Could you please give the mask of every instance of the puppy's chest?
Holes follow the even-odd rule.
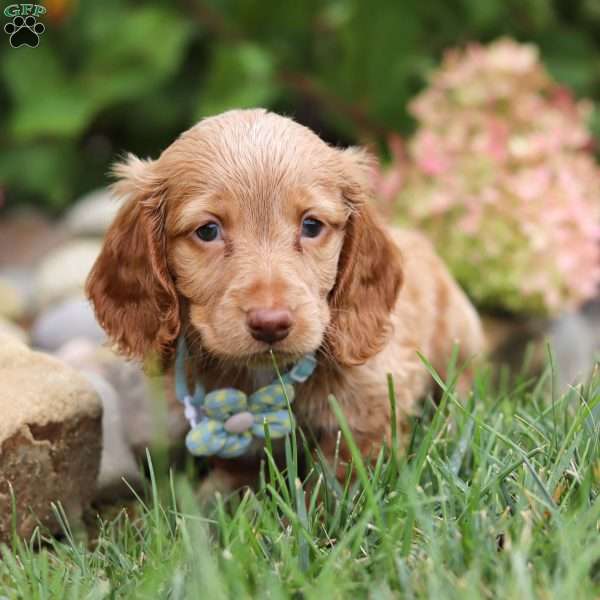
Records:
[[[253,390],[257,390],[263,387],[271,384],[277,380],[277,376],[274,369],[268,368],[266,369],[256,369],[251,372],[248,377],[249,382],[249,387]]]
[[[296,388],[293,410],[299,425],[316,433],[326,432],[337,430],[339,426],[330,406],[330,397],[333,396],[340,405],[351,411],[354,403],[355,391],[351,381],[346,380],[341,373],[335,373],[323,368],[318,368],[311,379]]]
[[[202,383],[208,393],[221,389],[230,388],[238,389],[248,395],[250,395],[263,387],[273,384],[277,377],[275,371],[271,369],[258,369],[241,372],[235,372],[228,370],[211,369],[202,373],[198,378]]]

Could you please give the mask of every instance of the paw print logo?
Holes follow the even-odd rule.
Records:
[[[24,18],[21,16],[15,16],[10,23],[5,23],[4,30],[10,37],[10,43],[13,48],[17,48],[24,45],[33,48],[37,47],[39,43],[39,36],[44,33],[45,29],[44,25],[35,18],[32,14]]]

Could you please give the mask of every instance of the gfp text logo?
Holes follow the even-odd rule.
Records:
[[[6,7],[4,11],[4,15],[12,20],[4,25],[4,30],[10,37],[10,43],[13,48],[17,48],[21,46],[27,46],[33,48],[37,47],[39,43],[39,36],[43,34],[45,30],[44,25],[38,21],[38,17],[46,13],[46,7],[35,4],[13,4]]]

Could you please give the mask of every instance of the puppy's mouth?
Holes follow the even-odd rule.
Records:
[[[306,355],[306,352],[295,352],[284,350],[280,350],[276,347],[269,347],[265,345],[265,349],[243,353],[235,354],[225,353],[213,350],[208,350],[208,354],[212,356],[223,365],[227,365],[236,369],[262,370],[273,370],[274,364],[282,374],[288,371],[296,363]]]
[[[237,362],[242,362],[250,368],[262,368],[273,367],[274,363],[280,369],[284,369],[300,359],[302,355],[285,351],[282,351],[275,348],[265,348],[265,350],[237,357],[230,357]]]
[[[238,351],[236,351],[236,344],[231,343],[225,344],[221,343],[221,336],[216,335],[212,330],[193,324],[197,337],[197,343],[192,345],[204,352],[207,358],[211,357],[223,365],[229,365],[236,368],[262,369],[273,368],[274,362],[283,373],[295,363],[312,350],[303,346],[297,347],[293,340],[281,340],[270,343],[253,340],[240,340],[237,346]]]

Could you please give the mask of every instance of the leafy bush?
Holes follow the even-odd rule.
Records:
[[[154,156],[178,134],[202,116],[234,107],[263,105],[295,116],[335,143],[364,142],[383,143],[390,132],[410,133],[413,123],[405,108],[409,99],[420,90],[444,48],[474,40],[486,41],[504,34],[538,43],[552,74],[581,94],[599,100],[600,14],[596,0],[455,0],[440,2],[381,0],[376,7],[359,0],[308,0],[301,2],[231,0],[134,2],[130,0],[91,1],[47,0],[46,30],[37,48],[10,48],[7,37],[2,41],[0,71],[0,142],[0,184],[6,194],[5,205],[34,202],[56,211],[69,204],[82,192],[105,182],[108,164],[124,150]]]

